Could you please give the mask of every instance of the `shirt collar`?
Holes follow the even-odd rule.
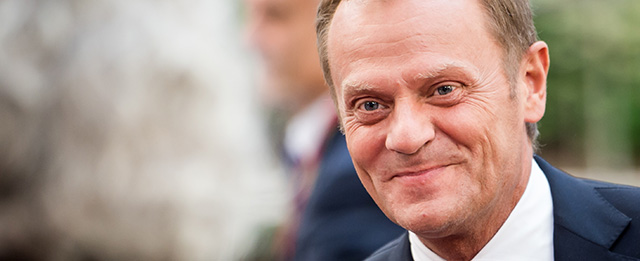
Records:
[[[532,158],[531,174],[526,189],[518,203],[502,226],[494,236],[472,260],[553,260],[553,206],[551,194],[548,182],[544,174],[536,162]],[[415,233],[409,231],[409,238],[412,255],[416,261],[439,261],[444,260],[424,245]]]

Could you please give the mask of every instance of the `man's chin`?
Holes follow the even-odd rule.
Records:
[[[455,223],[453,218],[455,214],[452,210],[436,206],[434,205],[440,205],[435,202],[432,202],[436,204],[428,204],[430,203],[417,204],[413,204],[409,206],[395,207],[392,208],[397,210],[394,214],[392,220],[400,226],[421,236],[425,236],[437,238],[445,236],[451,233],[451,229]]]

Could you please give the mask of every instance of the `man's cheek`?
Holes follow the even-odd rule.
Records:
[[[354,162],[357,165],[364,169],[368,169],[373,162],[379,152],[379,146],[375,144],[375,138],[373,137],[368,138],[368,135],[362,135],[353,133],[355,134],[347,134],[348,148]]]

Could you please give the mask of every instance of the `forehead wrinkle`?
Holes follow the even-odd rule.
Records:
[[[396,57],[410,55],[410,53],[417,53],[422,52],[429,47],[422,38],[429,34],[423,33],[417,33],[410,36],[400,37],[395,39],[381,38],[377,36],[365,36],[354,39],[348,44],[343,42],[339,47],[344,49],[346,55],[350,57],[359,55],[365,57],[349,62],[353,63],[363,59],[367,59],[372,57],[379,58],[383,58]],[[393,50],[383,55],[383,50]]]

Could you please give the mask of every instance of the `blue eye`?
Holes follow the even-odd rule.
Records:
[[[456,88],[450,85],[445,85],[437,88],[436,91],[438,95],[445,95],[450,93]]]
[[[367,101],[362,105],[364,109],[364,110],[369,111],[373,111],[379,109],[380,105],[378,102],[372,101]]]

